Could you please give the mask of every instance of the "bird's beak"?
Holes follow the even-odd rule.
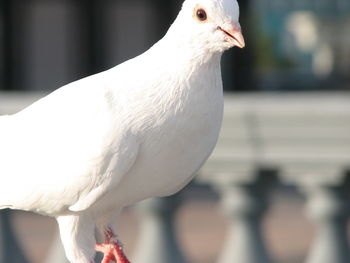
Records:
[[[225,29],[219,26],[216,28],[224,33],[231,38],[235,46],[237,46],[241,48],[244,48],[245,46],[245,41],[241,31],[241,28],[239,24],[235,24],[237,25],[233,25],[228,28],[225,28]]]

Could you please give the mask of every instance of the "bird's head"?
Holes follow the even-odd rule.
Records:
[[[239,17],[239,7],[236,0],[185,0],[182,9],[172,27],[177,33],[178,38],[190,39],[189,40],[193,46],[207,50],[216,51],[223,51],[235,46],[242,48],[246,45],[241,31],[241,27],[238,21]]]

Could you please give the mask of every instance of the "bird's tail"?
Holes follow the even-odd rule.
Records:
[[[0,115],[0,180],[3,182],[0,187],[0,209],[11,208],[11,207],[10,203],[6,200],[8,197],[3,195],[2,187],[7,187],[6,180],[5,180],[7,175],[4,168],[4,164],[6,161],[5,156],[6,158],[6,151],[8,143],[8,132],[9,128],[7,124],[8,124],[9,115]]]
[[[7,127],[6,123],[9,117],[9,115],[0,115],[0,140],[2,136],[2,131],[5,131],[6,129],[6,125]],[[0,146],[1,148],[1,144]]]

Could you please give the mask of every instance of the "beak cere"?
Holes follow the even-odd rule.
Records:
[[[241,29],[239,26],[234,27],[231,29],[223,29],[222,27],[218,26],[217,29],[221,31],[229,37],[231,38],[234,43],[234,45],[239,47],[241,48],[245,47],[245,43],[244,38],[242,34]]]

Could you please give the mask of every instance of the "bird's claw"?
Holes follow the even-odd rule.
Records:
[[[105,255],[101,263],[110,263],[111,261],[117,263],[130,263],[130,261],[129,261],[124,253],[123,248],[121,243],[111,229],[107,229],[105,232],[105,237],[106,243],[98,244],[96,244],[96,251],[101,252]]]

